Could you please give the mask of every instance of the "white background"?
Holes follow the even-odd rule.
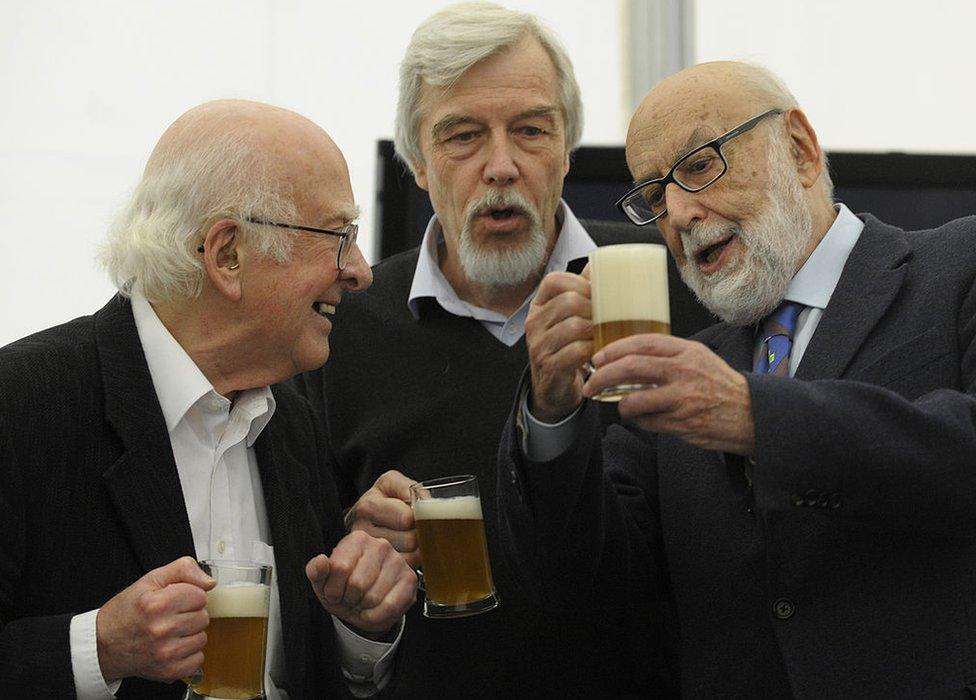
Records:
[[[157,138],[175,117],[197,103],[220,97],[254,98],[294,109],[325,127],[346,154],[366,233],[372,234],[376,140],[391,137],[398,63],[415,27],[445,1],[323,0],[155,0],[0,0],[0,253],[0,344],[101,307],[113,290],[93,260],[108,223],[134,185]],[[827,149],[976,153],[976,92],[973,87],[972,27],[976,25],[976,1],[946,0],[920,4],[891,0],[696,0],[694,37],[698,61],[725,58],[757,60],[782,75],[806,109]],[[624,0],[511,0],[507,5],[539,14],[561,36],[575,64],[585,104],[584,144],[620,144],[625,132],[632,100],[625,87],[627,4]],[[375,262],[371,235],[362,245],[368,259]]]

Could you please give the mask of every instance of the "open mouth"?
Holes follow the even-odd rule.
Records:
[[[707,266],[711,265],[717,261],[727,246],[735,237],[735,233],[730,233],[727,237],[712,244],[698,250],[694,255],[695,259],[699,266]]]
[[[508,219],[518,214],[514,208],[509,208],[507,209],[497,209],[491,210],[488,214],[493,220],[499,221]]]
[[[315,302],[312,306],[316,313],[324,317],[335,314],[336,308],[335,304],[329,304],[325,302]]]

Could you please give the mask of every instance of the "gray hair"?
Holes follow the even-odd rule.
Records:
[[[170,301],[196,298],[202,290],[204,273],[202,257],[197,250],[208,227],[221,217],[238,220],[238,240],[249,244],[260,254],[285,263],[290,255],[290,239],[285,232],[269,227],[256,227],[245,222],[248,217],[290,221],[297,211],[287,183],[275,178],[266,151],[258,146],[250,130],[237,128],[230,120],[221,120],[216,126],[201,133],[185,148],[159,146],[150,158],[142,178],[127,204],[111,226],[107,241],[100,252],[99,260],[122,295],[129,295],[136,286],[151,301]]]
[[[782,80],[770,70],[757,64],[748,63],[744,65],[747,69],[743,76],[743,85],[758,96],[769,100],[770,105],[786,110],[799,108],[798,101]],[[822,170],[820,178],[820,185],[823,193],[829,201],[833,203],[834,186],[829,173],[829,165],[826,152],[821,149],[821,162]]]
[[[421,92],[424,84],[440,87],[450,86],[473,66],[528,36],[536,38],[550,56],[557,75],[559,96],[565,124],[566,149],[569,153],[579,145],[583,125],[582,103],[572,64],[565,50],[554,33],[531,14],[514,11],[489,2],[469,2],[450,6],[432,15],[415,31],[400,67],[399,91],[394,140],[397,156],[413,170],[414,164],[423,161],[419,132],[421,116]]]

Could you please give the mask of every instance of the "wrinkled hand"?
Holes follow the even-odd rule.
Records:
[[[348,531],[362,531],[372,536],[386,540],[401,554],[411,568],[421,567],[421,560],[413,513],[410,503],[411,499],[409,487],[417,482],[394,470],[390,470],[381,475],[370,489],[366,491],[347,513],[345,519]]]
[[[321,554],[308,561],[306,573],[316,595],[325,609],[355,630],[373,634],[383,634],[391,629],[415,601],[418,577],[388,541],[372,537],[361,531],[355,531],[341,539],[329,557]]]
[[[598,369],[588,379],[584,388],[585,395],[590,397],[607,387],[625,383],[641,383],[655,386],[628,394],[619,404],[620,415],[646,430],[674,435],[698,447],[749,456],[754,453],[755,434],[748,385],[745,377],[700,343],[666,335],[646,334],[624,338],[609,345],[594,356],[593,360]]]
[[[205,630],[210,620],[206,611],[206,591],[214,587],[215,581],[203,572],[193,558],[187,556],[149,572],[104,604],[96,616],[96,633],[98,657],[103,677],[109,682],[129,677],[140,677],[156,681],[171,682],[191,675],[203,665],[202,649],[207,639]]]
[[[590,286],[587,277],[565,272],[552,272],[544,278],[528,312],[526,323],[526,340],[530,362],[532,387],[529,408],[533,416],[544,422],[554,423],[566,417],[578,407],[583,399],[583,385],[582,368],[591,357],[593,332],[591,317]]]

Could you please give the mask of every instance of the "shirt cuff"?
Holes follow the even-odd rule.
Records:
[[[401,619],[396,637],[392,643],[377,642],[365,638],[352,631],[336,617],[331,616],[338,637],[341,669],[351,692],[357,698],[369,697],[383,689],[392,677],[395,652],[400,642],[405,626],[405,617]]]
[[[555,424],[545,423],[533,417],[528,407],[528,390],[524,390],[520,401],[521,427],[525,430],[521,445],[524,456],[534,462],[548,462],[559,456],[571,446],[577,436],[580,417],[583,403],[571,414]]]
[[[98,609],[71,617],[69,639],[72,669],[77,700],[113,700],[121,684],[121,680],[109,683],[103,678],[98,660],[96,624]]]

